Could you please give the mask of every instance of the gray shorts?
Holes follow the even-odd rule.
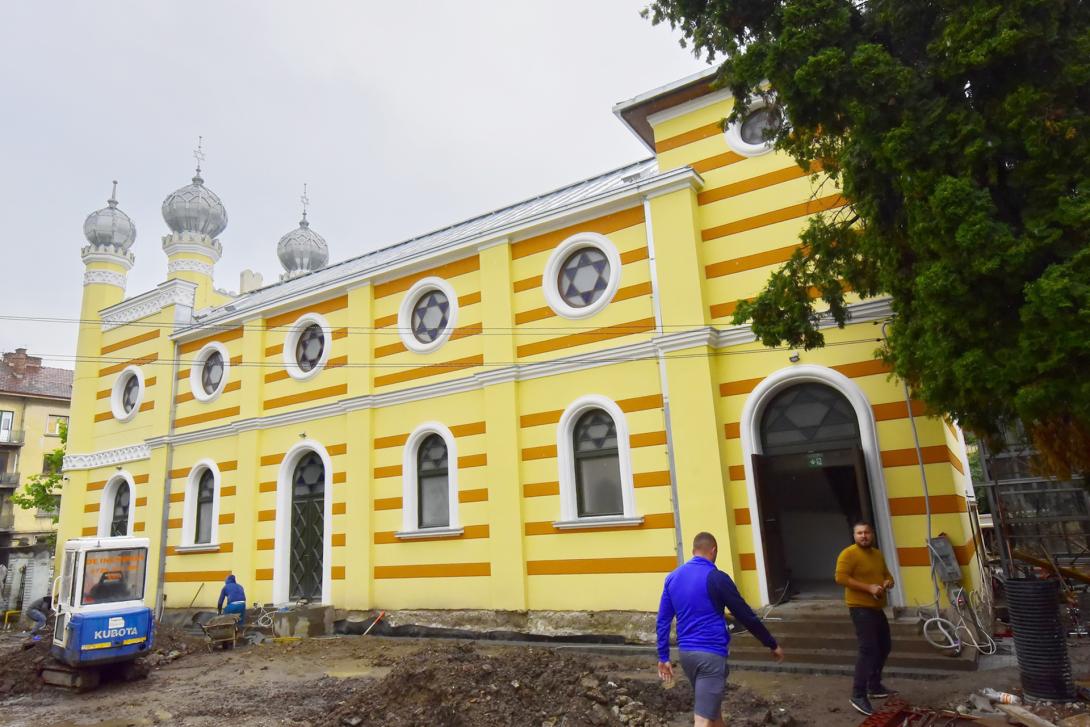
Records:
[[[704,651],[679,651],[681,667],[694,688],[694,713],[698,716],[711,720],[721,719],[721,707],[729,669],[726,657]]]

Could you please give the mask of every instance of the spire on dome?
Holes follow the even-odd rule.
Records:
[[[323,237],[310,228],[307,214],[310,201],[307,192],[307,185],[304,184],[303,195],[299,198],[302,205],[302,217],[298,228],[284,235],[277,244],[277,254],[285,270],[280,279],[285,280],[300,276],[324,267],[328,261],[328,246]]]
[[[196,174],[192,179],[192,183],[173,192],[162,203],[162,214],[169,228],[176,233],[192,233],[204,235],[214,239],[226,228],[228,219],[224,205],[218,196],[204,185],[201,175],[201,163],[205,158],[203,150],[203,137],[198,137],[198,144],[193,156],[197,160]]]

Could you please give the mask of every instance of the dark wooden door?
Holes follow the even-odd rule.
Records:
[[[290,562],[289,597],[293,600],[305,598],[315,602],[321,600],[324,551],[324,495],[325,475],[323,462],[316,454],[312,453],[303,457],[295,469],[293,480],[293,494],[291,512],[292,525]]]
[[[771,458],[760,454],[752,454],[752,462],[758,506],[758,526],[761,530],[763,549],[770,602],[774,603],[778,602],[787,586],[787,573],[779,508],[772,483]]]

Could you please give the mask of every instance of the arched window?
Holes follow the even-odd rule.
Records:
[[[289,597],[293,599],[305,598],[316,601],[321,599],[323,590],[325,522],[324,512],[326,475],[324,462],[317,452],[310,451],[299,458],[292,475],[290,574]]]
[[[204,469],[197,484],[195,517],[194,544],[208,544],[212,542],[212,534],[213,514],[215,498],[215,478],[213,472],[209,469]]]
[[[114,492],[111,505],[112,509],[109,530],[109,536],[129,536],[130,502],[131,496],[129,484],[125,481],[121,481]]]
[[[614,401],[599,395],[587,395],[570,404],[560,418],[557,431],[557,457],[561,512],[559,521],[553,523],[557,528],[617,525],[637,525],[643,521],[636,512],[628,428],[624,413]]]
[[[624,514],[616,426],[610,414],[600,409],[590,409],[578,419],[573,429],[573,452],[575,467],[577,513],[579,517],[620,516]]]
[[[839,449],[851,449],[859,446],[860,432],[857,415],[848,399],[833,387],[821,383],[805,382],[782,389],[766,406],[760,422],[760,433],[763,453],[768,455]]]
[[[424,439],[419,448],[417,457],[418,513],[418,528],[449,527],[448,451],[443,438],[437,434],[431,434]]]

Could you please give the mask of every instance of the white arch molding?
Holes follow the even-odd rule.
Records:
[[[751,455],[762,453],[760,421],[765,408],[774,396],[786,388],[801,383],[816,383],[828,386],[845,396],[855,411],[859,426],[861,445],[864,456],[873,511],[879,536],[879,545],[897,585],[890,593],[890,603],[894,606],[904,606],[904,594],[894,538],[875,422],[870,402],[855,382],[834,369],[810,364],[798,364],[778,370],[767,377],[750,393],[743,409],[740,429],[747,494],[753,523],[754,552],[762,602],[766,604],[770,602],[763,546],[762,522],[757,495]],[[834,576],[830,569],[830,579]]]
[[[331,582],[332,538],[332,504],[333,488],[331,459],[325,447],[313,440],[306,439],[297,443],[289,449],[281,463],[277,478],[276,515],[274,536],[273,603],[280,604],[289,602],[290,576],[292,477],[295,467],[303,456],[311,452],[318,454],[324,466],[323,553],[321,603],[332,603]]]
[[[436,421],[428,421],[417,426],[409,436],[403,448],[402,478],[403,482],[403,530],[396,535],[400,537],[412,537],[414,533],[430,534],[434,533],[456,535],[461,534],[458,494],[458,459],[456,439],[448,427]],[[421,528],[418,521],[418,496],[419,492],[417,455],[420,446],[430,434],[437,434],[443,439],[447,448],[448,466],[448,523],[447,527],[431,528]]]
[[[221,474],[217,464],[212,459],[202,459],[193,465],[187,478],[183,508],[182,547],[196,546],[209,546],[218,544],[218,527],[220,507]],[[196,523],[198,486],[205,470],[212,472],[214,482],[212,511],[211,517],[210,540],[206,543],[196,543]]]
[[[129,536],[133,534],[134,517],[136,506],[136,492],[134,479],[128,471],[120,469],[108,482],[104,489],[100,500],[98,530],[98,537],[103,538],[110,537],[110,526],[112,519],[114,498],[121,483],[126,483],[129,488],[129,505],[127,529],[125,535]]]
[[[637,515],[633,482],[629,432],[625,414],[613,400],[599,394],[590,394],[579,398],[566,408],[557,424],[557,461],[561,508],[560,521],[553,524],[559,527],[584,525],[597,522],[604,524],[640,524],[643,520]],[[619,516],[591,517],[579,517],[577,502],[574,448],[573,439],[574,427],[583,414],[594,409],[602,409],[613,419],[616,431],[623,514]]]

